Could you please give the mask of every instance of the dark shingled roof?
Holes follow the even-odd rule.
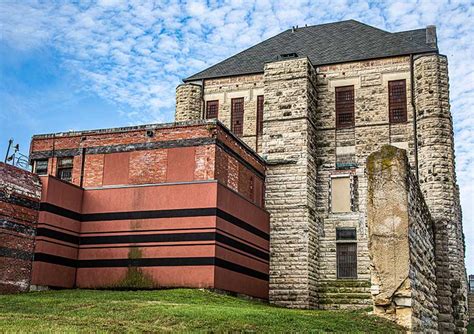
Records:
[[[426,44],[426,29],[420,29],[395,33],[391,33],[354,20],[298,28],[294,32],[290,29],[285,31],[185,79],[185,82],[210,78],[257,73],[263,73],[265,63],[275,61],[283,54],[295,53],[300,57],[307,56],[314,65],[332,64],[353,61],[429,52],[438,52],[437,48]]]

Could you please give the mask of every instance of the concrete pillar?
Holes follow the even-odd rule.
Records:
[[[264,72],[264,94],[265,98],[263,128],[262,155],[268,162],[266,178],[266,208],[270,213],[271,258],[270,263],[270,301],[275,304],[297,308],[310,308],[316,306],[317,256],[318,220],[314,209],[316,205],[315,196],[316,173],[315,150],[315,132],[313,120],[316,108],[316,93],[313,81],[315,76],[313,67],[308,58],[299,58],[266,64]]]

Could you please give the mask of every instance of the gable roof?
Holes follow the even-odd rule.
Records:
[[[426,44],[426,29],[420,29],[395,33],[391,33],[354,20],[297,28],[295,31],[289,29],[241,52],[185,79],[184,82],[218,77],[231,76],[255,73],[263,73],[265,63],[275,61],[283,54],[296,53],[298,57],[307,56],[314,65],[332,64],[346,62],[395,56],[431,52],[437,52],[438,48]]]

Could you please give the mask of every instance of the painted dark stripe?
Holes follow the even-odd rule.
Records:
[[[206,216],[216,216],[232,224],[245,230],[266,240],[269,240],[269,234],[222,210],[215,208],[178,209],[168,210],[156,210],[142,211],[120,212],[83,214],[82,214],[48,203],[41,202],[40,211],[45,211],[78,221],[87,222],[99,221],[120,220],[146,219],[169,218],[197,217]]]
[[[8,193],[8,194],[5,192],[0,190],[0,202],[3,202],[16,205],[35,210],[38,210],[39,206],[40,205],[39,200],[36,200],[17,195],[14,193]]]
[[[268,253],[219,233],[213,232],[183,233],[148,234],[107,235],[99,236],[78,236],[46,228],[37,228],[37,236],[46,237],[57,240],[70,243],[84,245],[95,245],[118,244],[127,243],[174,242],[201,241],[216,241],[262,259],[268,261],[269,257]]]
[[[24,260],[28,261],[33,259],[33,253],[22,250],[4,247],[0,247],[0,257],[6,257]]]
[[[39,227],[41,228],[37,228],[37,234],[36,232],[37,237],[47,237],[53,239],[78,245],[80,242],[80,237],[75,235],[70,234],[47,228]]]
[[[42,202],[41,202],[39,210],[42,211],[48,212],[59,215],[63,217],[78,221],[82,221],[82,216],[80,213],[67,209],[58,206],[50,203]]]
[[[236,264],[228,261],[213,257],[200,257],[178,258],[152,258],[130,259],[109,259],[105,260],[101,259],[93,260],[75,260],[66,258],[43,253],[36,253],[34,257],[35,261],[55,264],[64,266],[80,268],[100,268],[123,267],[148,267],[171,266],[211,266],[213,265],[249,276],[263,280],[268,281],[269,275],[265,273]]]
[[[35,234],[35,229],[34,227],[4,219],[0,219],[0,229],[3,229],[11,231],[30,236],[34,236]]]

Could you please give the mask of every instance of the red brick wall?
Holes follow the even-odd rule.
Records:
[[[29,289],[31,273],[32,259],[34,248],[34,239],[38,218],[38,212],[41,193],[41,183],[38,177],[31,173],[12,166],[0,162],[0,276],[0,292],[4,293],[26,291]]]
[[[74,155],[74,164],[72,176],[72,183],[86,188],[119,185],[155,184],[169,182],[184,182],[201,181],[217,179],[252,202],[263,205],[263,178],[265,167],[263,162],[239,140],[218,123],[204,122],[205,123],[182,126],[171,125],[154,128],[137,127],[69,133],[54,135],[34,136],[31,146],[31,156],[33,160],[49,157],[49,175],[56,175],[56,157]],[[153,131],[153,137],[146,134],[147,129]]]

